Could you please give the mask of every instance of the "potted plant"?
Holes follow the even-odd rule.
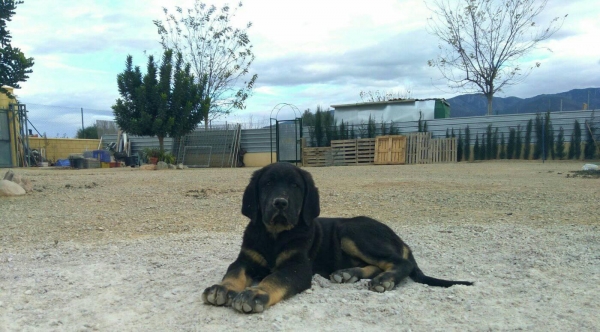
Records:
[[[144,148],[143,152],[148,161],[148,163],[156,165],[159,160],[159,158],[163,155],[162,151],[158,148]]]

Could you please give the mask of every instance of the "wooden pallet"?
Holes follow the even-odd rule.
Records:
[[[438,163],[457,162],[457,138],[439,138],[437,139],[431,139],[430,142],[429,151],[430,159],[432,163]]]
[[[374,163],[380,165],[405,164],[406,160],[406,136],[398,135],[392,135],[390,136],[379,136],[376,138],[375,149],[375,154]]]
[[[332,140],[331,143],[332,156],[333,160],[333,165],[337,166],[346,165],[351,165],[356,164],[356,139],[352,140]]]
[[[375,146],[376,138],[365,138],[363,139],[356,139],[357,143],[356,164],[373,164],[375,157]]]
[[[320,167],[329,166],[333,165],[333,160],[331,151],[331,147],[304,147],[302,150],[302,162],[303,166],[308,167]]]
[[[431,139],[431,133],[428,132],[424,133],[413,133],[405,135],[406,137],[406,164],[424,164],[431,163],[431,159],[429,153],[429,143]]]

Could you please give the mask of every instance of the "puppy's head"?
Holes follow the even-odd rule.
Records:
[[[270,233],[277,233],[294,228],[300,222],[310,224],[320,213],[318,190],[315,186],[311,174],[289,163],[277,163],[266,166],[254,173],[243,195],[242,214],[250,218],[252,222],[263,222]]]

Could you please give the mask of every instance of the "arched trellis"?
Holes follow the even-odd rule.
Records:
[[[298,143],[302,136],[302,129],[301,112],[295,105],[287,103],[280,103],[275,105],[270,114],[270,141],[271,163],[273,163],[273,122],[275,122],[275,131],[276,145],[277,161],[294,162],[300,162],[298,153],[299,147]],[[295,138],[294,151],[296,157],[292,160],[290,159],[286,160],[281,158],[280,139],[281,134],[280,129],[280,122],[284,122],[286,124],[292,123],[294,127],[294,134]],[[285,108],[288,108],[292,110],[295,117],[294,119],[280,120],[278,118],[280,111]]]

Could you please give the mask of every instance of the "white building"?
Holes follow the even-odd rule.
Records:
[[[334,118],[339,123],[358,124],[367,123],[371,115],[376,123],[381,123],[414,121],[418,121],[421,115],[421,120],[429,120],[450,117],[450,106],[445,99],[437,98],[429,99],[405,99],[377,102],[370,102],[347,104],[331,105],[334,110]]]

